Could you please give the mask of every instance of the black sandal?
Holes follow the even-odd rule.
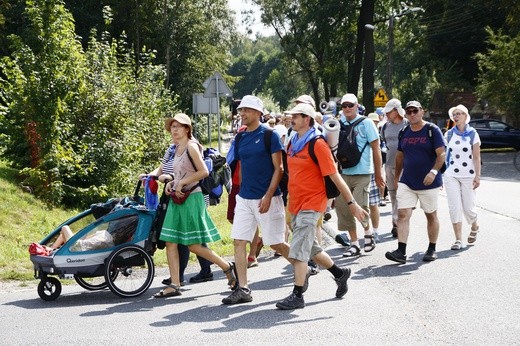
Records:
[[[223,271],[226,276],[227,276],[228,280],[228,286],[232,289],[236,286],[238,282],[235,272],[235,264],[232,262],[228,262],[229,266],[230,266],[228,270]]]
[[[364,246],[364,251],[367,253],[372,251],[375,249],[376,245],[374,234],[370,234],[372,235],[365,235],[364,237],[365,241]],[[370,242],[366,241],[369,240],[370,240]]]
[[[170,285],[164,289],[153,295],[154,298],[165,298],[170,297],[179,296],[182,294],[178,287],[175,285]],[[173,291],[166,293],[165,292],[166,288],[169,288],[173,288]]]
[[[356,245],[352,245],[344,252],[343,257],[353,257],[360,256],[360,248]]]

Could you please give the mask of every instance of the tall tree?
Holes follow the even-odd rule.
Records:
[[[484,53],[477,54],[477,60],[480,72],[478,77],[479,83],[477,89],[480,97],[487,100],[500,111],[510,116],[518,126],[520,122],[520,102],[519,98],[515,96],[520,87],[520,36],[512,37],[488,29],[490,48]]]
[[[322,94],[327,100],[332,96],[336,96],[346,88],[348,63],[352,59],[355,36],[352,28],[357,19],[356,8],[352,2],[345,3],[329,0],[280,1],[276,0],[252,0],[262,8],[262,21],[273,27],[280,40],[286,58],[295,63],[307,81],[315,99],[320,101]]]

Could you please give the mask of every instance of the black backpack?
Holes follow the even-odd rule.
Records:
[[[281,179],[279,183],[279,187],[282,193],[288,192],[288,182],[287,159],[287,155],[286,151],[282,148],[282,162],[284,171]],[[266,152],[270,153],[271,143],[274,130],[266,128],[266,130],[264,133],[264,143]],[[243,132],[239,132],[235,137],[235,150],[238,151],[238,145],[243,134]],[[236,164],[232,164],[232,171],[234,171]]]
[[[336,155],[338,161],[343,169],[353,167],[357,165],[360,161],[363,152],[368,144],[368,142],[364,145],[361,151],[359,149],[356,142],[356,133],[353,129],[361,122],[367,118],[363,117],[350,124],[346,125],[340,121],[340,131],[337,150]]]
[[[330,177],[331,176],[325,176],[324,181],[326,192],[327,198],[330,199],[338,197],[340,193],[337,187]],[[319,167],[319,163],[314,151],[315,144],[317,140],[321,138],[325,141],[327,140],[321,135],[318,135],[309,142],[309,154],[314,163]],[[335,157],[333,153],[333,157],[336,163],[337,162]],[[290,146],[290,141],[287,149],[288,150]]]

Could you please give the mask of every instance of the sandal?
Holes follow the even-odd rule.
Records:
[[[165,298],[170,297],[179,296],[182,294],[178,287],[175,285],[170,285],[168,286],[152,296],[155,298]],[[167,288],[172,288],[173,290],[169,292],[165,292]]]
[[[479,232],[479,227],[475,228],[477,229],[471,229],[470,235],[468,237],[468,241],[467,239],[468,244],[473,244],[476,240],[477,236]]]
[[[228,279],[228,286],[232,287],[231,288],[235,287],[235,286],[238,282],[235,272],[235,264],[232,262],[228,262],[228,263],[230,267],[226,270],[225,269],[224,273]]]
[[[461,240],[456,240],[452,246],[451,245],[451,250],[461,250],[463,248],[463,244]]]
[[[344,252],[343,257],[351,257],[360,256],[360,248],[356,245],[352,245]]]
[[[364,238],[365,239],[364,246],[364,251],[368,253],[374,250],[376,246],[375,238],[374,234],[370,234],[372,235],[365,235]],[[370,242],[367,241],[370,240]]]

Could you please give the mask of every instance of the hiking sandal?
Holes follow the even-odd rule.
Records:
[[[228,262],[229,266],[230,266],[228,270],[223,271],[226,276],[228,279],[228,287],[229,285],[232,289],[236,285],[238,281],[236,276],[235,273],[235,264],[232,262]]]
[[[461,240],[456,240],[452,246],[451,245],[451,250],[461,250],[463,248],[463,244]]]
[[[376,246],[375,238],[374,234],[370,234],[372,235],[365,235],[364,238],[365,239],[364,246],[364,250],[366,253],[370,252],[374,250]]]
[[[468,244],[472,244],[476,241],[478,233],[479,233],[479,227],[478,227],[475,229],[472,228],[469,236],[468,237]]]
[[[343,257],[353,257],[360,256],[360,248],[356,245],[352,245],[344,252]]]

